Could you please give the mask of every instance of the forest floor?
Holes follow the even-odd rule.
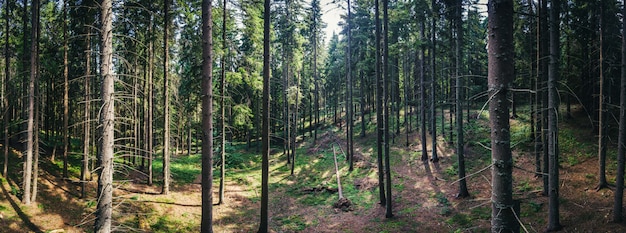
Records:
[[[491,180],[489,144],[489,131],[486,112],[477,119],[472,117],[470,124],[466,125],[466,147],[467,183],[471,198],[456,198],[458,187],[457,163],[453,145],[446,140],[450,135],[438,137],[437,150],[440,159],[439,163],[421,162],[419,133],[414,131],[406,135],[403,127],[390,148],[391,162],[393,218],[385,218],[385,208],[379,204],[378,178],[377,174],[375,121],[366,123],[367,135],[360,138],[360,124],[355,124],[355,169],[350,172],[341,148],[345,151],[345,135],[338,125],[332,125],[320,130],[315,144],[310,134],[297,146],[296,163],[293,176],[281,149],[272,149],[270,168],[270,230],[274,232],[489,232],[491,212],[490,200]],[[160,195],[160,163],[155,161],[155,185],[148,186],[142,173],[125,166],[121,160],[117,167],[114,222],[117,230],[139,232],[198,232],[200,221],[200,155],[176,155],[172,165],[173,181],[171,194]],[[612,223],[613,188],[597,190],[597,141],[585,112],[575,108],[574,117],[560,121],[560,209],[563,232],[626,232],[626,225]],[[79,200],[80,190],[77,182],[59,178],[59,163],[45,160],[39,180],[39,194],[36,204],[25,206],[19,203],[18,173],[13,173],[6,179],[2,178],[2,193],[0,197],[0,232],[51,232],[62,229],[66,232],[90,232],[93,225],[93,212],[95,208],[95,182],[88,183],[87,198]],[[229,168],[226,173],[225,198],[223,205],[214,205],[214,232],[254,232],[258,229],[260,198],[260,156],[243,145],[231,145],[227,147]],[[522,114],[511,122],[512,142],[516,168],[514,172],[514,196],[521,204],[520,220],[523,224],[522,232],[544,232],[547,222],[547,198],[542,195],[542,181],[534,175],[534,155],[528,115]],[[351,201],[352,206],[342,209],[333,207],[338,198],[333,155],[336,150],[344,197]],[[616,165],[616,141],[610,141],[608,147],[607,178],[614,184]],[[219,171],[215,171],[214,204],[218,199],[217,191]],[[14,153],[11,161],[19,161],[19,153]],[[431,142],[427,141],[428,153],[432,154]],[[16,163],[9,171],[20,171]],[[70,177],[76,177],[76,170],[72,168]]]

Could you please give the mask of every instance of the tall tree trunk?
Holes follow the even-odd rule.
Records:
[[[153,168],[154,146],[153,123],[154,117],[154,98],[153,94],[154,88],[153,89],[154,67],[154,44],[153,39],[150,39],[148,46],[148,81],[147,85],[148,101],[148,118],[146,123],[147,133],[147,144],[148,170],[148,179],[147,183],[151,186],[153,183]],[[149,28],[148,30],[150,35],[153,31],[153,17],[151,16]]]
[[[34,143],[34,130],[36,105],[35,94],[38,72],[37,58],[39,50],[38,45],[39,12],[39,0],[33,0],[31,7],[31,48],[30,53],[31,60],[30,69],[30,78],[28,84],[28,111],[26,135],[26,149],[23,176],[23,196],[22,203],[28,206],[31,202],[31,196],[32,192],[31,187],[31,182],[33,169]]]
[[[68,144],[69,134],[68,128],[69,120],[69,86],[68,77],[69,75],[68,52],[67,23],[67,1],[65,0],[63,2],[63,67],[64,90],[63,95],[63,157],[63,178],[68,178],[68,152],[69,148]]]
[[[402,68],[403,66],[403,95],[404,101],[403,105],[404,111],[404,117],[403,124],[405,127],[405,147],[409,148],[410,144],[410,134],[412,131],[411,110],[409,103],[410,99],[409,88],[411,85],[410,78],[410,57],[409,59],[410,49],[403,54]],[[416,50],[416,54],[417,52],[419,50]]]
[[[296,86],[299,88],[296,91],[295,104],[295,108],[292,115],[292,124],[293,124],[290,138],[292,147],[291,157],[292,155],[291,171],[291,175],[294,175],[296,154],[297,131],[298,113],[300,90],[300,74],[298,74],[296,82]]]
[[[9,45],[9,36],[6,35],[10,35],[10,17],[5,17],[5,40],[4,48],[5,62],[5,67],[4,73],[5,73],[3,89],[3,106],[4,116],[3,114],[4,122],[4,152],[3,177],[7,178],[8,173],[8,168],[9,146],[9,121],[10,115],[9,106],[8,95],[9,88],[8,88],[10,77],[10,66]],[[7,1],[5,4],[5,15],[10,15],[10,2]]]
[[[462,0],[457,0],[456,3],[454,13],[456,37],[455,53],[456,61],[455,59],[456,93],[456,122],[457,134],[456,149],[459,172],[459,192],[456,197],[468,197],[469,195],[465,178],[466,174],[465,168],[464,147],[463,113],[463,107],[462,100],[464,96],[464,89],[462,86],[461,74],[462,60],[462,43],[463,39],[462,16]]]
[[[558,89],[560,54],[560,33],[559,29],[560,19],[560,0],[551,0],[550,15],[550,61],[548,71],[548,125],[548,142],[549,158],[548,162],[549,166],[549,196],[548,231],[556,231],[562,228],[559,219],[559,168],[558,129],[557,120],[559,103],[558,100]]]
[[[290,112],[289,101],[287,97],[288,95],[287,93],[290,86],[290,67],[291,63],[292,51],[291,38],[287,38],[286,41],[283,41],[282,51],[283,59],[283,72],[282,70],[283,78],[282,88],[283,92],[283,148],[283,154],[287,154],[287,163],[290,164],[291,163],[291,159],[290,130],[291,125],[290,122]],[[291,24],[290,8],[292,3],[290,0],[285,0],[285,5],[286,23],[288,28],[290,28]],[[286,29],[287,31],[285,33],[292,36],[292,30]]]
[[[139,93],[138,95],[140,89],[139,84],[139,75],[140,75],[139,71],[140,67],[139,62],[139,56],[135,56],[133,63],[133,84],[132,93],[133,97],[132,101],[133,107],[132,126],[133,128],[131,133],[132,141],[132,164],[135,168],[137,164],[137,157],[141,154],[140,143],[140,136],[142,132],[140,132],[140,126],[141,120],[139,105],[138,107],[139,101]],[[139,43],[133,42],[135,44]]]
[[[608,187],[608,183],[606,177],[606,127],[605,129],[606,121],[606,115],[604,112],[606,107],[605,98],[604,88],[605,84],[603,68],[604,59],[603,54],[603,7],[600,3],[599,26],[599,77],[598,112],[598,140],[599,176],[598,174],[599,182],[595,190],[598,190]]]
[[[383,161],[384,151],[383,144],[384,136],[383,103],[383,85],[384,81],[381,72],[381,50],[380,46],[381,38],[381,29],[379,5],[379,0],[375,0],[375,22],[376,60],[375,70],[376,74],[376,91],[377,131],[377,154],[378,174],[379,194],[380,204],[385,207],[386,203],[384,177],[384,166]]]
[[[432,0],[432,29],[431,41],[432,45],[431,50],[431,71],[430,69],[431,77],[431,84],[430,82],[431,91],[430,95],[431,99],[431,104],[430,108],[431,114],[430,118],[431,122],[431,133],[432,153],[431,162],[436,163],[439,161],[437,151],[437,139],[436,100],[436,43],[436,36],[437,32],[436,23],[438,19],[438,10],[436,6],[436,0]]]
[[[32,43],[35,47],[36,52],[34,58],[34,64],[35,68],[34,72],[35,76],[34,83],[34,108],[33,143],[33,177],[31,195],[31,203],[36,202],[38,187],[39,163],[39,159],[40,155],[39,150],[39,131],[41,119],[40,118],[40,104],[39,79],[40,62],[39,53],[39,48],[40,28],[39,24],[40,16],[40,8],[38,0],[33,6],[33,12],[34,12],[32,20],[36,21],[32,29],[34,31],[35,35],[32,41]]]
[[[346,106],[347,108],[347,115],[346,113],[347,121],[346,125],[347,135],[347,143],[346,147],[347,151],[347,158],[349,161],[349,171],[353,171],[353,107],[353,94],[352,71],[352,64],[351,57],[352,53],[351,46],[351,5],[349,0],[347,2],[348,11],[347,26],[347,52],[346,59],[347,71],[346,75],[347,79],[347,85],[346,85],[348,97]]]
[[[388,8],[389,0],[383,0],[383,23],[384,21],[383,30],[384,34],[383,36],[384,40],[383,45],[383,72],[382,70],[384,84],[383,89],[383,94],[382,98],[384,99],[383,110],[384,128],[385,172],[386,200],[386,212],[385,217],[389,218],[393,217],[392,208],[391,178],[389,143],[390,139],[389,130],[389,113],[390,107],[388,106],[389,102],[389,85],[390,81],[389,68],[389,39],[388,35],[389,29],[389,25]]]
[[[314,138],[313,144],[315,145],[317,141],[317,134],[319,122],[319,110],[320,106],[319,99],[320,90],[317,69],[317,30],[313,30],[313,38],[314,36],[313,44],[313,71],[314,89],[315,87],[314,96],[314,109],[310,112],[315,115],[315,119],[311,118],[311,124],[313,127],[314,134],[313,138]]]
[[[541,86],[542,109],[541,113],[542,137],[543,167],[543,195],[548,197],[549,179],[548,171],[549,173],[548,138],[548,99],[547,86],[548,74],[549,52],[548,15],[547,0],[541,0],[541,9],[540,18],[541,32],[542,45],[540,49],[541,57]]]
[[[512,189],[513,178],[512,174],[513,160],[510,145],[509,107],[507,96],[514,74],[513,17],[513,0],[490,0],[488,4],[488,57],[489,69],[488,73],[489,95],[491,99],[489,103],[490,126],[491,130],[492,170],[492,232],[514,232],[518,226],[513,210],[514,203]]]
[[[263,50],[263,76],[262,117],[262,185],[260,218],[259,233],[264,233],[268,232],[269,211],[268,207],[269,201],[269,165],[270,143],[270,113],[271,109],[270,102],[270,35],[270,0],[264,0],[264,27]],[[318,92],[317,85],[316,87],[316,93]],[[319,110],[316,110],[316,114],[318,114]],[[314,52],[315,50],[315,44],[314,46]]]
[[[88,32],[86,37],[85,60],[85,78],[84,83],[85,93],[84,124],[83,155],[81,171],[81,198],[86,198],[86,192],[87,174],[89,170],[90,138],[91,128],[90,119],[91,105],[90,90],[91,68],[91,27],[87,27]]]
[[[31,203],[35,203],[37,198],[38,188],[39,162],[40,155],[39,150],[39,133],[40,123],[43,119],[40,119],[40,106],[39,81],[39,66],[40,62],[37,54],[35,63],[37,67],[37,75],[35,81],[35,102],[34,124],[33,131],[34,129],[33,138],[33,177],[31,195]],[[40,34],[38,26],[36,29],[37,36],[35,41],[39,41]],[[39,18],[39,13],[37,13],[37,21]]]
[[[114,143],[114,124],[115,126],[114,95],[115,91],[114,86],[114,74],[112,73],[113,61],[113,46],[112,42],[113,36],[112,23],[113,13],[111,0],[102,0],[101,7],[101,23],[102,21],[101,40],[102,46],[100,71],[103,80],[101,94],[103,105],[100,111],[100,136],[98,137],[99,145],[99,153],[98,164],[100,173],[98,177],[98,188],[97,195],[98,199],[94,232],[99,233],[106,233],[111,232],[113,200],[113,175],[114,169],[113,165]]]
[[[163,99],[164,103],[164,120],[163,157],[163,184],[162,189],[160,193],[165,195],[169,194],[170,178],[170,140],[169,99],[169,82],[168,78],[169,56],[169,46],[168,42],[169,38],[168,36],[169,28],[169,4],[170,4],[169,0],[164,0],[164,27],[163,42],[164,52],[163,67],[164,85],[163,83],[164,93]]]
[[[283,128],[284,132],[283,143],[284,152],[287,156],[287,163],[290,164],[291,162],[291,148],[290,141],[289,137],[291,124],[290,123],[290,112],[289,101],[287,97],[287,93],[290,85],[290,79],[289,81],[290,71],[290,51],[284,51],[283,57],[284,61],[283,80]],[[289,10],[287,10],[287,18],[289,18]],[[290,47],[289,43],[284,47]],[[288,50],[287,48],[283,50]]]
[[[533,127],[534,127],[534,135],[533,133],[535,160],[535,167],[536,177],[543,177],[542,172],[542,148],[543,144],[542,138],[543,138],[541,114],[541,103],[543,99],[541,95],[540,85],[542,74],[542,49],[541,36],[542,38],[541,29],[541,20],[537,20],[536,31],[536,50],[537,48],[536,57],[536,73],[534,79],[534,88],[535,92],[534,97],[534,105],[532,106],[535,120]],[[537,3],[537,14],[541,16],[543,10],[540,5],[541,0],[539,0],[539,3]],[[547,188],[543,190],[547,192]]]
[[[20,87],[21,91],[19,94],[20,98],[18,98],[17,107],[16,107],[19,118],[20,126],[28,127],[24,125],[27,121],[28,115],[27,106],[29,86],[28,88],[29,77],[28,74],[30,67],[31,58],[27,52],[29,51],[28,42],[29,35],[28,26],[29,14],[27,1],[25,1],[23,5],[22,18],[22,58],[22,70],[21,68],[22,78],[23,78]],[[26,140],[24,130],[20,130],[19,137],[20,145],[19,150],[25,150],[23,142]],[[50,159],[54,162],[54,156]]]
[[[319,78],[317,68],[317,62],[318,64],[317,55],[318,51],[317,50],[318,45],[317,42],[318,34],[317,25],[313,31],[313,39],[314,37],[313,44],[313,78],[315,91],[314,92],[314,109],[310,112],[312,118],[314,114],[314,119],[310,118],[310,123],[313,127],[314,135],[314,139],[313,144],[316,144],[317,140],[317,133],[319,121],[319,107],[320,109],[319,96],[320,92],[319,88]]]
[[[614,198],[613,215],[613,222],[623,222],[623,210],[624,178],[626,154],[626,147],[624,143],[626,139],[626,19],[622,18],[622,24],[621,65],[620,101],[619,129],[618,138],[618,163],[616,179],[616,189]],[[622,10],[622,15],[626,15],[626,6]],[[626,0],[622,0],[622,4],[626,3]]]
[[[212,0],[202,0],[202,59],[202,125],[202,170],[201,174],[202,192],[201,232],[213,232],[212,218],[213,192],[212,184],[213,176],[212,166],[213,146],[213,80],[213,70],[212,66],[213,62],[213,48],[212,31],[213,27],[212,16]]]
[[[366,92],[368,91],[365,82],[365,75],[363,74],[363,70],[359,70],[360,84],[360,101],[359,99],[360,103],[361,109],[360,107],[361,119],[361,131],[360,135],[363,139],[366,135],[366,121],[367,123],[366,116],[366,109],[365,111],[366,105],[366,98],[367,100]],[[360,57],[360,59],[364,59],[362,53]]]
[[[420,122],[421,148],[422,152],[421,159],[424,162],[428,162],[427,144],[426,131],[427,133],[426,116],[426,98],[425,91],[426,93],[425,70],[425,53],[426,47],[423,42],[420,47],[419,65],[420,91]],[[421,20],[420,27],[420,39],[427,40],[425,33],[425,20]]]
[[[225,114],[226,76],[226,55],[228,54],[227,50],[226,35],[227,5],[227,0],[223,0],[222,27],[222,47],[224,51],[221,61],[221,76],[220,89],[221,93],[220,104],[220,131],[221,135],[220,146],[220,154],[221,160],[220,171],[219,198],[218,205],[225,202],[224,194],[225,190],[225,162],[226,158],[225,149],[226,131],[225,122]]]

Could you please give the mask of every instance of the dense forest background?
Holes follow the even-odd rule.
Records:
[[[569,230],[579,232],[622,229],[624,158],[626,86],[623,1],[541,0],[478,1],[474,0],[351,0],[322,3],[318,0],[226,0],[222,1],[142,0],[93,1],[4,0],[0,8],[0,68],[0,92],[3,195],[0,199],[0,230],[45,232],[62,229],[69,231],[212,232],[249,232],[257,229],[261,232],[411,232],[419,231],[452,232]],[[322,16],[329,7],[341,14],[340,31],[325,36]]]

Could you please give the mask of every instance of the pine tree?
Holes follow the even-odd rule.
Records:
[[[465,178],[466,174],[465,169],[464,146],[463,114],[463,109],[462,100],[464,96],[464,89],[462,86],[461,77],[462,57],[463,59],[462,50],[463,33],[462,26],[462,0],[456,0],[454,7],[454,15],[456,38],[455,50],[456,84],[456,123],[457,133],[456,150],[460,181],[459,182],[459,191],[456,197],[468,197],[469,195]]]
[[[170,178],[171,174],[170,173],[170,124],[169,90],[168,70],[169,66],[169,46],[168,42],[169,38],[168,36],[170,20],[169,17],[169,0],[164,0],[164,23],[163,46],[164,50],[163,69],[163,75],[164,79],[163,86],[164,96],[163,94],[164,104],[164,117],[163,132],[164,130],[163,147],[163,184],[161,194],[169,195]]]
[[[558,98],[558,88],[560,56],[560,32],[559,28],[560,20],[560,0],[551,0],[550,15],[550,60],[548,70],[548,147],[549,161],[548,159],[549,169],[549,188],[548,227],[547,231],[559,231],[562,227],[559,218],[559,167],[558,130],[557,120],[559,103]]]
[[[626,154],[626,145],[623,143],[626,139],[626,19],[622,18],[622,30],[621,65],[620,99],[618,143],[618,165],[616,179],[616,187],[614,199],[613,216],[613,222],[622,222],[623,218],[622,214],[623,210],[624,177]],[[622,14],[626,16],[626,6],[622,10]],[[626,1],[622,0],[623,5]]]
[[[99,233],[106,233],[111,232],[113,204],[113,178],[114,130],[115,121],[114,76],[112,72],[113,62],[113,34],[112,21],[113,17],[112,4],[112,0],[102,0],[101,5],[101,21],[102,25],[101,34],[101,59],[100,72],[102,76],[102,87],[101,92],[102,106],[100,111],[99,122],[101,130],[99,131],[98,142],[99,157],[98,158],[98,170],[99,170],[97,195],[98,199],[94,232]]]
[[[264,233],[268,232],[269,211],[268,207],[269,201],[269,165],[270,143],[270,93],[270,14],[270,0],[264,0],[264,12],[263,17],[264,21],[263,56],[263,78],[262,115],[262,166],[261,203],[259,233]]]
[[[213,58],[213,48],[212,31],[213,27],[212,16],[212,0],[202,0],[202,59],[202,141],[202,170],[201,174],[202,190],[201,232],[205,233],[209,233],[213,232],[212,218],[213,192],[212,186],[213,174],[212,168],[213,144],[213,87],[213,76],[212,72]]]
[[[514,72],[513,22],[513,0],[490,0],[488,4],[488,28],[489,32],[488,53],[489,69],[488,73],[489,93],[490,98],[489,105],[489,115],[491,132],[492,170],[492,218],[491,223],[493,232],[515,232],[517,222],[514,215],[513,208],[514,204],[513,197],[513,178],[512,174],[513,160],[510,145],[509,104],[507,100],[507,96]]]

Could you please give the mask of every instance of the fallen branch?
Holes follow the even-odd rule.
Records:
[[[334,145],[333,146],[333,152],[335,167],[336,174],[338,187],[338,192],[339,198],[337,202],[333,205],[333,207],[338,208],[344,211],[349,211],[353,209],[351,208],[352,204],[350,200],[349,200],[343,196],[341,184],[340,177],[336,155],[336,149]]]
[[[340,181],[340,177],[338,169],[338,165],[336,155],[336,149],[334,145],[333,147],[333,151],[335,167],[337,181],[338,189],[339,199],[345,198],[344,197],[342,191],[341,183]]]

